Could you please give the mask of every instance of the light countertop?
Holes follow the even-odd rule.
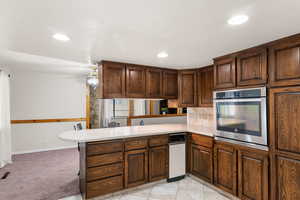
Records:
[[[59,138],[63,140],[77,142],[85,142],[100,141],[116,139],[120,139],[145,136],[158,135],[171,133],[184,132],[191,132],[204,135],[213,136],[214,133],[209,130],[200,132],[196,130],[193,130],[193,127],[189,127],[185,124],[160,124],[156,125],[134,126],[130,126],[111,128],[91,129],[87,129],[79,131],[70,131],[64,132],[58,135]]]

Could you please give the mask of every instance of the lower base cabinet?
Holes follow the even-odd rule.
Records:
[[[271,190],[272,194],[272,199],[277,200],[296,200],[300,199],[300,158],[298,159],[294,159],[294,156],[278,155],[274,155],[274,157],[272,163],[273,164],[272,171],[273,176],[272,177],[272,184],[273,186]]]
[[[81,189],[84,199],[87,199],[115,192],[124,189],[167,178],[169,169],[169,156],[168,135],[145,137],[122,140],[117,140],[100,142],[80,143],[80,183]],[[214,184],[221,189],[232,194],[237,196],[243,200],[269,200],[269,152],[258,150],[220,141],[214,141],[212,137],[204,136],[196,134],[188,134],[187,158],[188,172],[203,180]],[[271,193],[272,195],[271,200],[296,200],[300,199],[300,158],[296,159],[292,156],[278,154],[274,157],[272,153],[272,188]]]
[[[208,136],[205,136],[197,134],[190,134],[189,137],[188,143],[189,147],[187,153],[188,151],[188,171],[195,176],[201,179],[210,183],[213,183],[213,138]]]
[[[191,147],[190,151],[191,155],[190,166],[190,173],[208,182],[213,183],[213,152],[211,148],[208,148],[203,146],[192,144]]]
[[[232,194],[237,196],[243,200],[269,200],[269,152],[227,143],[220,142],[216,142],[214,149],[214,184],[221,189]]]
[[[221,189],[234,195],[238,194],[237,193],[237,152],[235,148],[233,146],[226,144],[217,143],[214,147],[214,184]]]
[[[239,150],[238,153],[238,195],[241,199],[250,200],[268,200],[268,196],[269,176],[269,163],[268,152],[255,152],[249,149],[248,151],[244,150]]]
[[[168,176],[168,172],[169,166],[168,162],[169,154],[168,146],[166,145],[163,146],[153,147],[149,149],[149,182],[161,180],[162,179],[166,179]]]
[[[148,150],[146,149],[142,149],[140,150],[136,150],[125,152],[125,187],[128,188],[143,184],[147,182],[148,182]]]
[[[87,188],[86,197],[89,198],[90,198],[102,195],[107,194],[118,191],[122,189],[123,189],[123,175],[119,175],[121,176],[110,177],[112,178],[106,178],[101,180],[90,182],[88,182],[86,186]]]

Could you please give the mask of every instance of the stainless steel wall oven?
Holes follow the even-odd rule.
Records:
[[[266,146],[268,145],[267,126],[267,117],[266,94],[266,90],[265,86],[260,88],[242,89],[236,90],[220,91],[214,92],[214,108],[216,116],[216,139],[226,140],[227,139],[231,140],[236,143],[241,142],[250,145],[259,145]]]

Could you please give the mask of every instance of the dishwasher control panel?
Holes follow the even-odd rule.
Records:
[[[173,133],[175,134],[170,134],[169,137],[169,144],[176,143],[185,143],[186,139],[186,133]]]

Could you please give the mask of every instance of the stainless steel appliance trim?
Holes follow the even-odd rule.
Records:
[[[222,141],[235,144],[242,145],[240,146],[245,146],[258,149],[266,151],[269,151],[269,147],[267,146],[260,145],[258,144],[248,143],[246,142],[233,140],[225,138],[215,136],[217,137],[213,138],[218,141]]]
[[[256,98],[254,99],[230,99],[214,100],[214,110],[216,121],[216,135],[222,137],[229,138],[242,141],[250,142],[264,145],[268,145],[267,126],[267,113],[266,98]],[[219,102],[252,102],[255,101],[261,102],[261,136],[244,135],[242,134],[224,131],[221,131],[217,129],[217,115],[216,104]]]
[[[186,144],[186,142],[184,141],[180,142],[170,142],[169,145],[173,145],[182,144]]]
[[[262,101],[260,100],[266,97],[261,97],[263,98],[250,98],[236,99],[219,99],[213,101],[215,102],[249,102],[258,101]]]
[[[242,91],[253,90],[257,89],[261,90],[261,97],[266,97],[267,95],[267,91],[266,87],[257,87],[259,88],[255,88],[239,89],[228,90],[220,91],[214,91],[213,94],[213,99],[216,99],[216,94],[218,93],[231,92]]]
[[[169,136],[183,135],[186,135],[186,132],[182,132],[178,133],[170,133]]]

